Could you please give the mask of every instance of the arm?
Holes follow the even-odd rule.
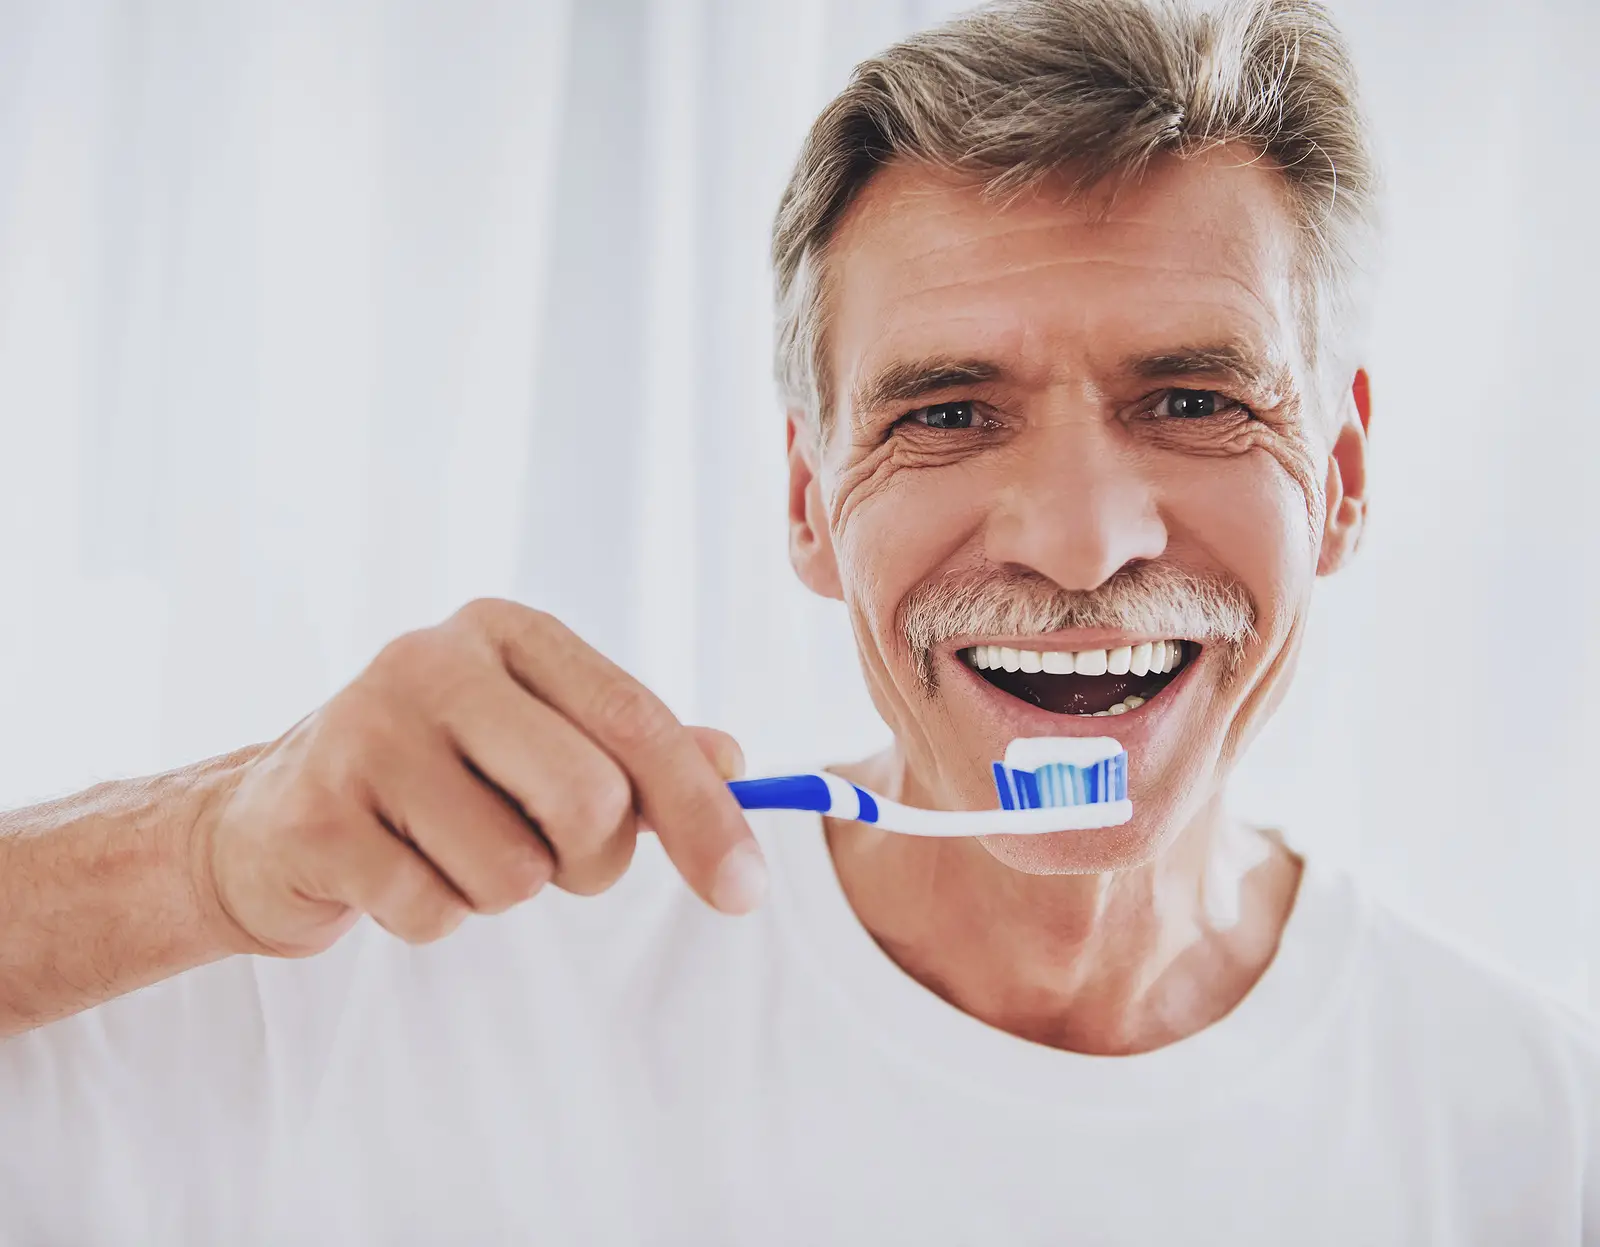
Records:
[[[154,778],[102,784],[76,796],[0,815],[0,1039],[75,1013],[119,995],[249,947],[213,898],[196,830],[260,748],[256,747]]]
[[[546,883],[583,895],[605,890],[626,870],[640,828],[652,829],[685,879],[709,904],[739,913],[757,904],[765,876],[758,845],[725,783],[742,767],[736,742],[719,731],[682,726],[656,697],[550,617],[509,602],[478,602],[440,625],[393,641],[349,687],[276,741],[148,780],[102,785],[82,795],[0,817],[0,1039],[238,951],[297,957],[324,951],[365,913],[398,937],[420,944],[449,934],[470,913],[496,914],[535,895]]]

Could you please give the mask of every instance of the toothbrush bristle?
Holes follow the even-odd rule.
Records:
[[[1002,809],[1057,808],[1127,800],[1127,753],[1120,752],[1092,764],[1082,766],[1059,762],[1046,763],[1031,770],[994,763],[994,776]]]

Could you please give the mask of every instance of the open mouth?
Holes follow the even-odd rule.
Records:
[[[994,687],[1051,713],[1098,717],[1116,716],[1138,708],[1161,692],[1198,655],[1202,647],[1193,641],[1163,640],[1116,648],[1072,652],[1027,650],[993,645],[970,646],[958,652],[961,658]]]

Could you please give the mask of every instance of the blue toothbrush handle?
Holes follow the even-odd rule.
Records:
[[[813,773],[730,781],[727,785],[741,807],[747,810],[770,809],[802,810],[826,813],[832,808],[832,795],[826,782]]]
[[[745,810],[772,809],[810,811],[854,821],[876,823],[879,819],[878,801],[873,794],[837,776],[812,773],[731,781],[727,787]]]

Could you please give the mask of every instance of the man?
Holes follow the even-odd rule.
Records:
[[[1019,735],[1115,735],[1131,754],[1132,823],[1102,832],[932,842],[794,814],[741,815],[725,789],[740,752],[724,733],[679,725],[655,698],[550,617],[488,601],[389,646],[357,681],[276,741],[152,780],[110,785],[0,822],[0,1231],[13,1242],[1568,1243],[1597,1240],[1596,1047],[1586,1028],[1417,934],[1324,869],[1227,815],[1227,775],[1288,686],[1315,576],[1341,568],[1360,542],[1367,497],[1368,380],[1359,366],[1360,269],[1370,243],[1374,179],[1346,50],[1323,10],[1304,0],[1257,0],[1210,17],[1122,0],[1013,0],[912,39],[866,63],[813,127],[775,224],[780,376],[788,403],[791,558],[807,586],[847,603],[869,689],[896,745],[840,773],[909,804],[992,808],[988,763]]]

